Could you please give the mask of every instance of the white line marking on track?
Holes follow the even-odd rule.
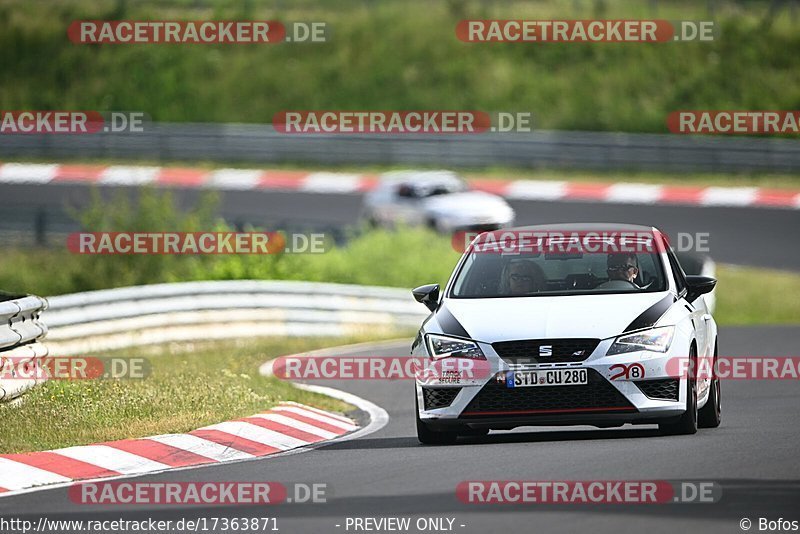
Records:
[[[289,401],[283,403],[284,405],[293,406],[320,414],[329,417],[337,419],[345,423],[352,424],[353,422],[352,420],[342,415],[337,414],[330,412],[326,412],[313,407]]]
[[[205,185],[205,187],[238,190],[244,190],[255,189],[258,185],[263,174],[263,170],[239,169],[226,168],[213,171]]]
[[[71,482],[71,479],[51,472],[11,460],[4,458],[0,458],[0,473],[2,473],[0,480],[0,485],[9,490],[15,490],[43,484],[47,484],[67,482]]]
[[[605,200],[609,202],[636,203],[649,204],[658,202],[661,198],[663,187],[659,185],[630,183],[619,183],[610,186],[607,191]]]
[[[348,193],[357,191],[361,184],[361,174],[355,174],[324,172],[316,172],[308,175],[302,182],[299,190],[318,193]]]
[[[349,393],[329,387],[298,383],[294,385],[299,389],[328,396],[342,401],[355,406],[361,410],[369,414],[369,422],[366,426],[344,436],[331,441],[339,442],[353,440],[377,432],[383,428],[388,424],[390,417],[385,409],[365,399]],[[376,346],[380,345],[380,341],[374,345]],[[362,345],[367,346],[368,342]],[[292,454],[290,451],[285,454]]]
[[[32,183],[43,184],[48,183],[53,180],[57,173],[60,165],[56,164],[28,164],[8,163],[0,166],[0,182],[11,183]]]
[[[716,205],[723,206],[745,206],[754,203],[757,197],[758,189],[753,187],[743,187],[739,188],[723,187],[709,187],[702,192],[700,204],[710,206]]]
[[[88,445],[71,447],[49,451],[54,453],[124,474],[140,474],[169,468],[171,466],[118,449],[104,445]]]
[[[98,183],[105,185],[144,185],[153,182],[160,171],[160,167],[130,166],[110,166],[101,172]]]
[[[503,196],[507,198],[519,199],[546,200],[555,200],[563,198],[566,194],[566,182],[560,181],[547,181],[519,180],[510,183],[507,187]]]
[[[255,458],[255,456],[243,451],[229,447],[189,434],[169,434],[150,437],[149,439],[209,458],[218,462],[223,462],[231,460],[238,460]]]
[[[281,412],[285,411],[310,418],[347,431],[351,431],[357,428],[354,424],[348,423],[326,416],[321,415],[301,408],[290,406],[280,406],[273,408],[274,411]]]
[[[334,433],[295,419],[274,413],[263,413],[252,416],[277,423],[294,428],[301,431],[326,439],[334,438],[340,434]]]
[[[204,427],[199,430],[216,430],[283,450],[308,445],[308,441],[301,440],[296,438],[243,421],[230,421]]]

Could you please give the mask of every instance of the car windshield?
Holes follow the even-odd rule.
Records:
[[[466,191],[468,188],[465,182],[454,180],[440,182],[434,181],[407,182],[401,183],[397,186],[397,195],[400,197],[413,198],[425,198],[440,195]]]
[[[654,252],[620,253],[595,252],[561,253],[536,252],[492,253],[477,252],[473,250],[465,260],[455,280],[450,296],[456,298],[495,298],[499,297],[648,292],[665,291],[667,285],[659,254]]]

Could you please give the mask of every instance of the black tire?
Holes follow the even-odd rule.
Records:
[[[368,229],[376,229],[381,226],[380,221],[376,218],[374,214],[370,213],[363,213],[361,218],[364,220]]]
[[[696,381],[694,375],[687,377],[687,401],[686,410],[676,422],[659,423],[659,428],[662,433],[668,435],[691,435],[696,433],[698,429],[697,390]],[[697,351],[693,344],[690,350],[690,360],[692,363],[691,368],[695,374],[697,371]]]
[[[437,431],[429,428],[419,417],[418,400],[416,400],[416,391],[415,394],[415,414],[417,435],[418,439],[422,444],[431,445],[451,445],[456,442],[458,434],[455,432],[441,431]]]
[[[488,429],[475,429],[465,428],[458,431],[458,435],[472,437],[480,437],[488,435],[490,430]]]
[[[720,379],[716,376],[711,380],[709,398],[703,408],[698,411],[698,426],[701,428],[718,428],[721,422],[721,388]],[[715,341],[713,364],[712,369],[716,370],[718,351],[717,343]]]

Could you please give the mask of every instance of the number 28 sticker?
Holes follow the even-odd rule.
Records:
[[[627,365],[623,364],[616,364],[609,367],[609,371],[611,372],[610,380],[614,380],[623,379],[627,380],[632,379],[641,379],[645,377],[645,370],[642,364],[636,363]]]

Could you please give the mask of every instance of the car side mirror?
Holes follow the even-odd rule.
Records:
[[[692,302],[702,295],[710,292],[715,288],[717,281],[715,278],[697,275],[687,275],[686,280],[688,288],[686,298],[687,302]]]
[[[417,302],[424,304],[431,312],[435,311],[438,306],[440,288],[439,284],[429,284],[427,285],[420,286],[412,290],[412,294]]]

